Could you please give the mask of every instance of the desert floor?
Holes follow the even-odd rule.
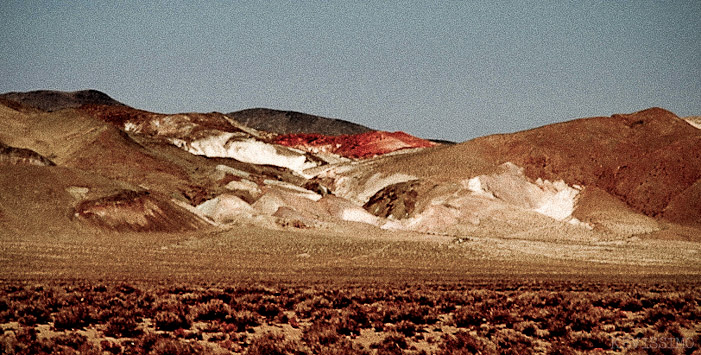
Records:
[[[385,231],[349,224],[346,231],[280,227],[276,231],[238,225],[225,230],[174,234],[132,233],[57,233],[53,236],[5,235],[0,240],[2,346],[6,353],[193,353],[249,353],[446,354],[455,353],[586,353],[594,351],[609,353],[691,353],[697,350],[701,332],[701,265],[698,242],[634,238],[611,241],[577,240],[532,234],[526,238],[453,237]]]

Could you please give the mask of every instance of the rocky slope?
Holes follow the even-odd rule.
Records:
[[[685,221],[701,219],[701,211],[688,204],[681,207],[677,201],[692,201],[701,172],[701,132],[670,112],[656,107],[636,113],[575,120],[512,134],[483,137],[453,146],[441,147],[416,153],[410,157],[388,157],[374,164],[374,172],[399,173],[440,182],[459,181],[492,171],[500,165],[509,162],[524,168],[525,176],[532,180],[540,179],[553,181],[562,180],[567,184],[598,188],[622,201],[632,209],[654,218],[665,217],[678,222],[676,210],[685,210]]]
[[[0,105],[0,119],[7,128],[0,133],[0,139],[14,146],[30,148],[34,151],[6,147],[2,160],[16,163],[17,157],[24,157],[22,161],[52,163],[43,156],[49,157],[58,165],[58,169],[44,171],[36,176],[46,176],[46,180],[38,179],[49,195],[69,195],[76,198],[51,200],[52,209],[67,211],[55,214],[55,224],[61,228],[97,228],[105,231],[170,232],[207,228],[213,224],[222,225],[237,221],[245,221],[269,228],[288,225],[302,225],[298,218],[306,214],[309,226],[321,221],[336,223],[347,221],[375,222],[376,218],[350,201],[328,195],[328,189],[313,180],[307,169],[328,165],[327,160],[314,154],[275,143],[276,134],[248,128],[220,113],[188,113],[169,115],[149,112],[118,104],[106,104],[82,101],[70,103],[62,102],[64,107],[41,105],[28,109],[26,100],[9,105]],[[57,174],[83,174],[95,175],[95,181],[83,179],[79,185],[51,187],[49,180]],[[17,210],[29,214],[35,204],[9,193],[5,198],[27,202],[27,208]],[[53,92],[42,100],[39,93],[31,93],[32,102],[55,102]],[[21,175],[19,171],[9,168],[4,170],[8,178]],[[11,193],[24,194],[19,186]],[[335,160],[349,160],[338,155]],[[13,179],[8,184],[22,184]],[[70,92],[65,97],[75,97]]]

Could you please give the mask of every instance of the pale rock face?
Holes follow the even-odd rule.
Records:
[[[78,200],[82,200],[86,198],[90,190],[90,189],[86,187],[76,186],[70,186],[65,189],[74,199]]]
[[[173,144],[193,154],[211,157],[233,158],[242,162],[260,165],[270,165],[287,168],[305,177],[304,170],[310,168],[317,167],[317,163],[308,161],[306,156],[298,151],[283,147],[270,144],[252,139],[232,139],[236,135],[233,133],[223,132],[216,135],[212,135],[208,137],[188,142],[178,139],[170,139]]]
[[[460,210],[441,204],[436,205],[431,205],[421,213],[407,220],[405,224],[405,229],[423,232],[444,232],[442,229],[462,222],[462,214]]]
[[[343,172],[330,169],[318,175],[319,176],[333,179],[334,185],[333,191],[336,195],[352,201],[360,205],[364,204],[376,193],[389,185],[416,180],[417,178],[413,176],[400,173],[385,175],[387,174],[375,173],[367,179],[359,179],[352,176],[338,176],[337,173]]]
[[[282,207],[289,208],[298,212],[317,216],[326,214],[325,208],[317,204],[318,199],[312,199],[310,194],[305,193],[279,187],[272,187],[259,198],[252,206],[256,210],[261,214],[270,215],[274,214]],[[305,190],[310,193],[312,192]]]
[[[237,169],[224,165],[216,165],[215,172],[213,178],[217,180],[223,179],[227,174],[242,178],[248,178],[252,175],[250,173]]]
[[[561,221],[569,218],[572,214],[574,210],[576,198],[579,192],[578,190],[565,185],[562,183],[564,185],[561,190],[556,190],[554,193],[550,191],[545,191],[541,199],[539,207],[535,209],[535,211],[542,214]]]
[[[258,212],[265,215],[273,215],[281,208],[287,207],[291,210],[297,211],[294,208],[288,207],[286,201],[279,194],[268,192],[262,196],[256,201],[251,206]]]
[[[539,179],[534,183],[529,181],[523,173],[523,169],[511,163],[507,162],[501,166],[501,172],[497,174],[476,176],[470,179],[464,185],[471,191],[479,195],[492,197],[523,208],[529,209],[557,220],[564,221],[570,219],[575,207],[577,197],[581,188],[569,186],[561,180],[553,182]]]
[[[687,117],[682,118],[688,123],[694,127],[698,129],[701,129],[701,116],[691,116]]]
[[[335,219],[339,220],[369,224],[377,226],[381,224],[381,219],[373,215],[366,211],[361,207],[346,199],[331,195],[327,195],[319,199],[310,199],[303,193],[278,187],[274,187],[268,191],[251,206],[261,214],[282,217],[291,217],[299,219],[311,219],[320,218],[323,220]]]
[[[320,200],[323,197],[317,193],[303,188],[293,184],[281,181],[267,179],[262,182],[267,186],[270,186],[280,188],[285,191],[290,192],[300,197],[314,201]]]
[[[493,194],[491,192],[487,192],[482,186],[482,184],[479,176],[467,180],[467,184],[462,183],[464,184],[462,185],[466,185],[467,189],[472,192],[479,195],[490,198],[495,198]]]
[[[124,129],[126,132],[135,133],[140,133],[141,131],[140,127],[136,124],[131,122],[126,122],[124,125]]]
[[[341,214],[340,217],[342,220],[347,221],[363,223],[374,225],[378,225],[378,218],[359,207],[357,208],[344,209]]]
[[[194,123],[193,123],[190,117],[184,114],[176,114],[162,117],[152,120],[149,124],[149,130],[159,135],[172,137],[176,136],[183,137],[187,136],[198,126]]]
[[[241,218],[250,217],[254,211],[250,205],[241,199],[232,195],[224,194],[206,201],[196,207],[199,212],[213,221],[217,223],[226,223]]]
[[[245,191],[249,192],[253,196],[257,196],[261,194],[261,191],[257,184],[249,180],[242,179],[241,181],[232,181],[228,183],[225,187],[227,189],[237,191]]]
[[[346,221],[364,223],[377,226],[381,224],[381,219],[373,215],[361,207],[348,200],[347,199],[331,195],[326,195],[318,202],[325,207],[330,216]]]
[[[484,222],[502,224],[506,226],[511,224],[530,223],[528,214],[536,215],[536,213],[555,220],[590,229],[591,227],[571,216],[581,188],[577,186],[569,186],[562,181],[553,182],[540,180],[533,182],[527,179],[523,173],[523,169],[511,163],[504,163],[495,174],[482,175],[467,179],[458,184],[429,192],[423,207],[408,218],[398,221],[389,221],[382,226],[383,229],[401,229],[432,233],[451,233],[458,230],[474,230]]]

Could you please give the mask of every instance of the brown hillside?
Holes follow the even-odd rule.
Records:
[[[379,165],[385,170],[398,168],[402,172],[421,177],[446,181],[468,178],[485,172],[500,164],[509,161],[525,168],[526,175],[533,179],[540,178],[552,180],[563,179],[566,183],[598,187],[617,197],[635,209],[651,216],[660,216],[669,203],[701,178],[701,131],[688,124],[670,112],[659,108],[651,108],[637,113],[580,119],[546,126],[522,132],[482,137],[453,146],[430,149],[408,156],[384,158]],[[692,217],[684,217],[698,220],[701,216],[701,211],[695,211]]]
[[[40,113],[26,114],[0,106],[0,120],[7,128],[0,133],[0,139],[11,146],[29,148],[50,159],[58,165],[89,171],[107,178],[125,181],[137,185],[145,185],[163,192],[182,190],[189,185],[187,173],[179,166],[155,157],[148,149],[136,142],[120,130],[100,120],[93,118],[73,109],[67,109],[50,113]]]
[[[56,165],[52,161],[29,149],[17,148],[6,145],[0,142],[0,165],[27,165],[50,166]]]
[[[76,216],[98,227],[110,230],[123,231],[150,232],[179,232],[198,229],[208,225],[205,221],[193,214],[167,201],[158,198],[145,191],[122,190],[115,194],[92,200],[85,200],[76,206],[75,211]]]
[[[116,192],[129,186],[91,173],[75,169],[58,166],[51,167],[28,165],[17,165],[13,166],[0,166],[0,204],[6,229],[0,235],[5,233],[9,234],[16,228],[18,233],[35,234],[64,231],[77,232],[86,224],[76,221],[73,217],[73,208],[81,200],[85,198],[96,198]]]
[[[217,114],[187,113],[186,122],[177,122],[185,114],[177,115],[170,115],[150,112],[125,106],[97,105],[82,105],[79,110],[111,124],[123,129],[126,123],[131,123],[137,125],[141,128],[142,133],[154,135],[160,133],[166,127],[159,127],[149,124],[152,122],[167,117],[171,117],[175,127],[180,127],[184,124],[195,126],[199,129],[213,129],[225,131],[236,131],[237,129],[221,114]]]
[[[15,108],[31,108],[48,112],[56,111],[67,108],[77,108],[83,105],[90,104],[120,106],[127,106],[113,99],[105,93],[95,90],[83,90],[71,92],[56,91],[50,90],[37,90],[39,91],[21,92],[11,92],[0,95],[1,104],[8,103],[8,106]]]

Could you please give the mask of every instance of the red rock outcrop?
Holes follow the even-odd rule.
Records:
[[[382,155],[403,149],[414,148],[421,148],[434,146],[436,143],[409,135],[403,132],[395,132],[374,131],[352,135],[327,136],[318,134],[295,134],[281,135],[276,138],[274,142],[278,144],[292,147],[310,152],[324,152],[337,154],[347,158],[362,159]]]

